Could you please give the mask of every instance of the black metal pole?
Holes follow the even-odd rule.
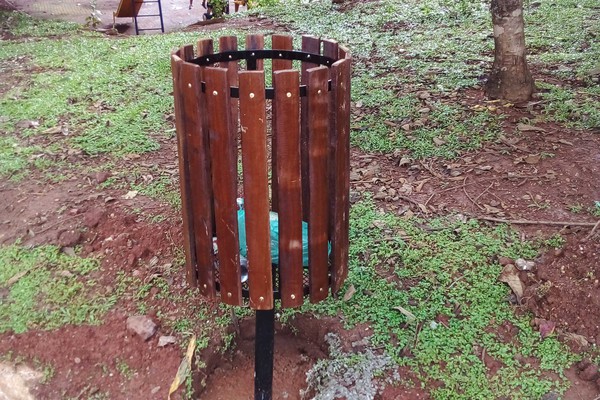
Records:
[[[255,400],[272,400],[273,366],[274,340],[274,309],[269,310],[257,310],[256,315],[255,359],[255,369],[254,386]]]

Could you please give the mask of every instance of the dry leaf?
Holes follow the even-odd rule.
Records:
[[[124,199],[126,199],[126,200],[135,198],[138,194],[138,191],[129,191],[129,192],[121,197]]]
[[[415,315],[406,309],[400,306],[396,306],[396,307],[392,308],[401,312],[401,313],[407,317],[407,321],[410,322],[415,321],[416,319]]]
[[[520,123],[517,125],[517,129],[523,132],[530,131],[536,131],[545,132],[545,129],[531,125],[526,124],[522,123]]]
[[[502,213],[502,210],[500,209],[487,204],[484,204],[485,209],[486,213],[491,214],[498,214]]]
[[[351,284],[345,294],[343,298],[343,301],[347,302],[348,301],[351,299],[356,292],[355,286]]]
[[[513,264],[507,264],[503,269],[499,277],[499,281],[507,283],[516,296],[519,303],[523,295],[524,290],[523,285],[518,275],[518,271]]]
[[[568,332],[563,335],[565,339],[573,341],[583,347],[587,347],[589,344],[588,340],[584,337],[584,336]]]
[[[187,378],[191,372],[192,366],[192,359],[196,345],[196,335],[193,335],[189,342],[187,350],[184,358],[182,359],[175,377],[169,389],[168,396],[168,400],[170,400],[172,395]]]
[[[556,323],[555,322],[541,319],[539,321],[539,331],[542,339],[547,337],[551,335],[554,331],[556,327]]]
[[[436,137],[434,137],[433,140],[434,144],[438,146],[440,146],[446,143],[443,139]]]
[[[429,214],[429,211],[425,205],[420,203],[419,202],[418,206],[422,212],[427,214],[428,212]]]
[[[531,154],[523,158],[525,163],[530,164],[536,164],[540,161],[541,157],[541,155],[537,155]]]

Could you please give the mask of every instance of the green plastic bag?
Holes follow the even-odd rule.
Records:
[[[271,260],[272,264],[279,264],[279,247],[278,214],[274,212],[269,212],[270,236]],[[239,209],[237,215],[238,219],[239,241],[240,253],[243,257],[247,257],[246,227],[245,224],[245,209]],[[309,262],[308,249],[308,224],[302,220],[302,242],[303,262],[303,266],[307,267]]]

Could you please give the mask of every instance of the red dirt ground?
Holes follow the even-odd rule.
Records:
[[[518,131],[517,122],[524,117],[535,117],[537,104],[521,108],[506,108],[503,139],[453,161],[431,160],[426,163],[403,158],[404,154],[378,155],[352,150],[352,192],[373,191],[381,208],[403,214],[439,215],[455,212],[482,219],[521,220],[525,218],[539,223],[516,225],[527,238],[548,238],[558,233],[566,238],[566,245],[540,256],[532,273],[521,272],[521,277],[527,288],[522,308],[530,310],[539,318],[557,323],[559,337],[581,350],[592,344],[600,345],[600,235],[591,228],[598,219],[586,212],[574,213],[573,206],[591,204],[600,198],[600,135],[573,131],[550,124],[537,124],[543,131]],[[101,189],[98,185],[111,175],[102,169],[103,158],[88,159],[79,154],[69,154],[67,160],[82,165],[81,173],[69,172],[68,180],[50,185],[43,176],[35,176],[18,184],[6,181],[0,183],[0,223],[2,227],[0,245],[22,240],[23,246],[50,243],[62,246],[82,245],[82,254],[102,256],[101,288],[109,294],[118,271],[147,280],[163,272],[176,256],[173,252],[182,242],[178,213],[165,204],[140,195],[133,199],[124,199],[125,190]],[[126,330],[125,318],[136,308],[132,300],[124,298],[99,326],[67,326],[55,331],[33,331],[20,335],[0,334],[0,352],[53,365],[55,373],[50,381],[35,389],[40,399],[87,398],[104,392],[112,399],[164,399],[182,356],[179,346],[157,347],[158,335],[174,333],[162,325],[157,335],[146,343]],[[305,373],[316,360],[328,354],[322,337],[333,329],[347,341],[355,340],[356,331],[346,332],[333,322],[302,317],[290,325],[301,326],[300,335],[278,326],[276,343],[274,395],[276,399],[300,399],[299,392],[305,385]],[[211,400],[250,399],[253,361],[252,319],[241,321],[241,331],[233,352],[222,355],[206,350],[207,376],[199,376],[207,388],[200,398]],[[176,170],[176,148],[174,140],[162,140],[160,152],[123,162],[119,167],[160,165],[162,170]],[[565,399],[591,399],[600,393],[595,384],[579,379],[582,368],[573,368],[566,374],[574,384]],[[379,398],[394,400],[429,399],[427,393],[417,388],[388,387]],[[488,105],[479,91],[460,94],[469,105]],[[169,285],[183,294],[187,289],[182,274],[170,274]],[[149,304],[160,304],[166,315],[177,315],[176,308],[153,296]],[[136,213],[136,209],[166,217],[165,222],[153,223]],[[124,360],[135,373],[131,378],[124,377],[117,369],[117,360]]]

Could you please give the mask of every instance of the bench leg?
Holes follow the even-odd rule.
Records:
[[[257,310],[256,315],[255,359],[255,369],[254,386],[255,400],[272,400],[273,366],[274,340],[274,309],[269,310]]]

